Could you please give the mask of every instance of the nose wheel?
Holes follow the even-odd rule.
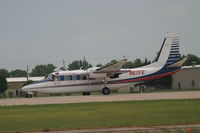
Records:
[[[32,98],[33,94],[32,92],[28,92],[26,95],[26,98]]]

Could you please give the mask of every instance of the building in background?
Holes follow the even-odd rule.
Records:
[[[182,70],[180,72],[176,73],[173,75],[172,76],[172,88],[175,89],[200,89],[200,65],[196,65],[192,66],[188,66],[182,67]]]
[[[8,90],[17,90],[22,88],[23,86],[27,81],[27,77],[17,77],[15,78],[7,78],[8,86]],[[28,79],[32,81],[38,81],[44,79],[44,77],[29,77]]]

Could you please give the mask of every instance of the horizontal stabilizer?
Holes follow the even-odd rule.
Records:
[[[176,62],[173,64],[167,67],[181,67],[183,64],[187,59],[188,58],[185,58],[181,60]]]

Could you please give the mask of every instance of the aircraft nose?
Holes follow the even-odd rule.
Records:
[[[22,91],[27,91],[28,90],[28,86],[27,85],[21,88]]]

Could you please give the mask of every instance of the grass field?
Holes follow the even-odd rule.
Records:
[[[88,128],[111,127],[151,126],[156,125],[162,125],[185,124],[191,124],[200,123],[200,99],[192,99],[190,100],[172,100],[150,101],[137,101],[117,102],[95,103],[66,104],[52,105],[45,105],[23,106],[4,106],[0,107],[0,131],[23,131],[40,130],[63,129]]]

